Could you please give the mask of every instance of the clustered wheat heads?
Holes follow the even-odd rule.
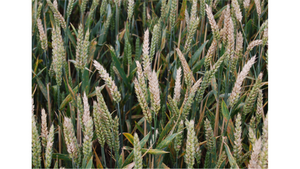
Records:
[[[233,0],[227,3],[217,0],[199,0],[179,1],[175,0],[147,1],[143,2],[132,0],[125,1],[91,0],[67,1],[48,0],[39,2],[32,1],[32,61],[33,65],[32,94],[37,105],[36,110],[32,112],[33,119],[32,144],[32,167],[59,168],[87,168],[101,166],[105,168],[233,168],[268,168],[268,70],[268,12],[267,1]]]

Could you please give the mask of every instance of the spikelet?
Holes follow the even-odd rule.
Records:
[[[214,18],[214,15],[213,15],[211,7],[209,7],[206,3],[206,11],[208,19],[212,29],[213,35],[219,42],[220,38],[219,29]]]
[[[142,67],[139,61],[136,61],[137,69],[137,75],[139,84],[142,90],[143,94],[145,98],[148,98],[147,85],[146,87],[144,72],[143,74]]]
[[[237,116],[235,124],[235,130],[234,135],[235,139],[234,144],[234,153],[233,155],[236,160],[239,160],[241,158],[242,154],[242,137],[241,139],[242,133],[241,120],[241,116],[240,112]]]
[[[40,142],[38,130],[36,124],[35,116],[33,114],[32,117],[32,165],[36,168],[40,168],[41,164],[41,142]]]
[[[38,6],[36,18],[40,18],[40,16],[43,4],[40,2],[39,1],[39,6]]]
[[[249,129],[249,134],[248,132],[249,136],[249,140],[252,145],[254,145],[254,144],[256,141],[256,137],[254,132],[252,128],[250,126]]]
[[[86,7],[88,0],[82,0],[80,6],[80,10],[82,15],[83,15],[86,9]]]
[[[190,19],[189,16],[187,9],[185,9],[185,21],[187,25],[187,29],[189,30]]]
[[[118,116],[115,116],[114,120],[113,121],[112,129],[112,133],[114,141],[113,145],[115,153],[115,154],[119,153],[119,145],[120,147],[119,142],[119,120]]]
[[[45,158],[46,158],[45,163],[45,168],[49,168],[51,164],[52,157],[52,153],[53,149],[52,150],[54,138],[54,128],[53,123],[50,128],[50,131],[48,137],[47,145],[46,149],[46,153]]]
[[[60,29],[57,25],[57,27],[52,29],[52,42],[53,50],[52,48],[53,58],[53,69],[56,75],[56,81],[58,86],[60,86],[62,81],[62,67],[65,60],[65,50],[63,44],[62,38],[60,33]]]
[[[225,32],[222,32],[222,37],[223,37],[222,39],[224,44],[227,44],[228,40],[228,36],[229,34],[228,32],[230,28],[230,17],[231,19],[230,12],[230,7],[228,4],[225,10],[224,19],[224,26],[223,31]]]
[[[76,55],[76,62],[75,67],[81,69],[82,69],[82,65],[84,64],[82,58],[82,54],[83,38],[84,38],[83,36],[84,32],[83,34],[84,29],[83,31],[83,26],[81,23],[79,26],[77,37]]]
[[[153,56],[155,53],[155,49],[158,43],[159,26],[160,25],[156,24],[153,29],[153,32],[151,42],[150,55],[150,59],[152,63],[153,60]]]
[[[217,24],[218,26],[218,28],[222,28],[223,22],[225,18],[226,9],[222,11],[221,16],[220,16]],[[222,38],[222,30],[224,30],[224,28],[220,30],[220,35]]]
[[[259,17],[260,17],[261,13],[261,7],[260,0],[254,0],[256,6],[256,10]]]
[[[128,64],[130,66],[132,63],[132,50],[131,45],[129,41],[127,36],[126,35],[125,42],[125,47],[127,50],[127,54],[126,52]]]
[[[241,91],[241,87],[242,83],[250,70],[250,69],[255,62],[256,56],[255,56],[251,58],[246,64],[243,68],[241,72],[238,74],[237,79],[235,83],[229,98],[229,103],[232,108],[236,103],[237,102]]]
[[[41,118],[41,123],[42,121],[41,128],[41,133],[42,143],[43,147],[46,147],[47,143],[47,137],[48,133],[47,124],[47,116],[44,109],[42,109]]]
[[[149,87],[151,102],[151,108],[154,112],[158,113],[160,109],[160,91],[159,87],[158,78],[156,73],[153,69],[153,71],[148,78],[149,78]]]
[[[234,38],[234,27],[233,22],[231,16],[229,19],[229,25],[228,25],[229,27],[227,29],[228,42],[227,47],[227,53],[228,53],[230,58],[233,59],[234,55],[234,41],[235,43]]]
[[[106,35],[109,27],[110,26],[111,18],[112,18],[113,14],[111,13],[108,17],[104,24],[104,33],[102,34]],[[114,26],[114,24],[111,24],[112,25],[113,25],[111,28],[115,27]],[[114,21],[114,19],[111,20]]]
[[[141,147],[139,139],[137,133],[135,133],[134,136],[134,151],[133,149],[134,153],[134,165],[135,163],[134,168],[137,169],[142,169],[143,165],[142,166],[142,161],[143,159],[142,158]]]
[[[261,40],[255,40],[253,41],[249,44],[245,53],[245,56],[247,56],[252,49],[256,46],[264,44],[263,43],[263,41]]]
[[[263,131],[262,138],[262,149],[259,159],[259,164],[262,169],[267,169],[268,167],[268,115],[267,115],[264,121]]]
[[[56,5],[52,4],[50,0],[47,0],[47,3],[51,9],[54,14],[55,19],[59,22],[63,29],[67,28],[66,27],[66,23],[63,16],[62,16],[58,10],[55,6]],[[54,2],[56,2],[55,0]]]
[[[69,154],[70,158],[72,158],[73,159],[75,163],[80,163],[81,159],[81,157],[77,142],[75,135],[75,134],[74,130],[73,125],[70,118],[65,117],[64,119],[63,128],[65,139],[67,147],[67,150]]]
[[[226,57],[227,59],[227,53],[225,52],[218,60],[213,66],[211,70],[210,71],[206,71],[204,75],[203,81],[200,88],[197,93],[196,98],[196,102],[200,102],[202,100],[204,93],[206,89],[209,85],[212,79],[220,66],[224,60]]]
[[[161,19],[162,17],[163,21],[166,16],[166,11],[168,11],[167,8],[166,0],[162,0],[161,3]]]
[[[201,82],[202,82],[202,78],[200,78],[192,87],[190,90],[188,98],[184,105],[182,112],[182,116],[181,119],[185,119],[188,115],[189,112],[191,108],[192,103],[194,102],[194,98],[197,90],[198,90],[199,87]]]
[[[190,20],[195,20],[196,19],[197,7],[197,0],[192,0],[192,6],[191,11]]]
[[[259,90],[261,83],[263,74],[261,73],[260,73],[256,81],[256,82],[253,87],[249,94],[250,95],[246,98],[244,108],[243,107],[244,111],[244,114],[247,115],[252,109]]]
[[[205,63],[204,61],[205,69],[205,70],[209,70],[210,63],[212,58],[212,56],[215,51],[217,47],[217,40],[213,39],[213,40],[210,47],[209,48],[205,57]]]
[[[248,9],[250,5],[250,0],[244,0],[243,4],[245,9],[248,10]]]
[[[262,37],[263,45],[264,46],[267,44],[268,40],[268,28],[265,28],[263,34],[263,39]]]
[[[205,131],[205,135],[207,143],[206,142],[207,148],[207,150],[211,152],[216,145],[215,146],[214,137],[213,130],[212,130],[210,122],[207,118],[204,123]]]
[[[221,165],[226,159],[226,155],[225,151],[222,151],[221,156],[219,158],[215,167],[216,169],[221,167]]]
[[[39,32],[41,44],[42,49],[45,51],[46,51],[48,47],[47,36],[46,32],[44,30],[42,22],[40,18],[37,19],[37,24]]]
[[[128,11],[127,9],[128,13],[128,20],[132,20],[131,19],[133,15],[134,5],[134,0],[128,0]]]
[[[178,119],[178,118],[180,115],[180,113],[175,101],[172,99],[170,95],[168,95],[168,102],[170,105],[171,113],[171,117],[174,117],[174,119]]]
[[[241,24],[242,22],[242,15],[239,4],[237,0],[232,0],[231,3],[232,1],[232,5],[234,9],[236,17]]]
[[[194,120],[188,121],[186,119],[185,125],[186,123],[187,129],[187,134],[186,149],[186,153],[184,157],[185,163],[187,164],[188,168],[192,169],[195,161],[195,137],[194,124]]]
[[[235,53],[236,57],[241,55],[241,54],[243,47],[243,36],[241,32],[239,32],[237,33],[236,42],[236,49]]]
[[[196,145],[195,143],[195,149],[196,153],[195,151],[195,157],[197,164],[200,164],[201,163],[200,159],[201,161],[202,152],[200,148],[200,146],[198,142],[197,143]]]
[[[94,116],[93,120],[95,124],[95,131],[98,141],[102,148],[104,148],[105,142],[105,138],[103,133],[102,133],[104,130],[103,124],[101,122],[100,110],[98,108],[98,104],[95,100],[93,103],[93,118]]]
[[[175,25],[176,18],[177,6],[178,2],[177,1],[179,0],[172,0],[171,3],[171,7],[169,16],[169,20],[171,28],[174,29]]]
[[[258,160],[260,152],[261,152],[261,148],[262,144],[261,139],[260,137],[259,139],[255,141],[255,143],[253,147],[253,151],[251,155],[251,160],[249,162],[248,168],[251,169],[260,169],[260,167],[258,163],[259,163],[259,160]]]
[[[174,148],[177,155],[178,154],[181,148],[181,146],[183,138],[183,134],[178,134],[175,138],[174,144]],[[184,127],[184,123],[182,119],[179,124],[177,129],[177,133],[182,132],[183,132]]]
[[[88,99],[85,92],[84,93],[83,100],[84,110],[82,118],[82,121],[85,129],[86,127],[88,124],[87,124],[91,118],[90,116],[90,112],[89,107]]]
[[[257,106],[256,115],[257,120],[256,118],[257,123],[259,123],[261,119],[263,114],[264,114],[263,107],[263,95],[262,90],[258,90]]]
[[[205,0],[200,0],[200,17],[203,18],[205,17]]]
[[[119,92],[117,87],[112,79],[104,68],[100,63],[95,60],[94,61],[94,65],[99,72],[100,75],[103,80],[104,80],[106,85],[108,86],[113,97],[113,100],[118,103],[121,101],[121,96],[120,92]]]
[[[136,78],[134,81],[135,91],[137,95],[138,101],[140,105],[145,118],[146,118],[146,119],[151,125],[152,119],[151,113],[146,100],[144,95],[143,94],[142,90]]]
[[[189,29],[187,37],[184,48],[184,53],[188,52],[190,49],[192,40],[195,33],[197,29],[200,19],[198,17],[194,19],[195,18],[192,18],[190,20]]]
[[[193,78],[194,78],[190,69],[189,68],[187,61],[186,61],[184,56],[180,50],[181,49],[177,48],[176,49],[177,52],[182,65],[184,74],[185,82],[188,85],[186,86],[191,86],[193,82],[192,79]]]
[[[88,17],[90,21],[91,19],[94,14],[96,9],[99,4],[99,0],[93,0],[92,5],[90,9],[90,10]]]
[[[77,112],[79,115],[79,119],[77,120],[79,120],[82,131],[84,132],[84,125],[82,119],[84,111],[83,104],[82,105],[82,100],[79,94],[77,96]]]
[[[93,129],[93,121],[91,117],[89,117],[87,122],[85,124],[85,131],[83,141],[83,150],[84,158],[89,159],[92,153],[92,145]]]
[[[174,94],[173,99],[177,104],[180,100],[180,96],[181,84],[181,68],[180,66],[177,70],[176,78],[175,83]]]
[[[102,0],[100,10],[100,15],[103,16],[105,14],[107,5],[107,0]]]
[[[142,48],[143,54],[143,64],[144,72],[146,79],[148,78],[148,74],[151,73],[151,61],[149,53],[149,31],[148,28],[145,32],[144,36],[143,49]]]
[[[67,8],[67,17],[68,19],[71,14],[72,10],[74,6],[74,1],[76,0],[69,0]]]

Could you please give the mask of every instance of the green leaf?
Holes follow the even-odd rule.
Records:
[[[89,160],[89,161],[85,168],[87,169],[91,169],[93,166],[93,155]]]
[[[229,139],[231,144],[233,145],[234,143],[234,126],[232,120],[230,118],[229,112],[225,102],[224,101],[223,99],[222,102],[221,107],[223,116],[225,120],[225,127],[227,123],[228,122],[227,133],[227,135]],[[229,123],[228,121],[229,120]]]
[[[179,134],[181,134],[181,132],[173,134],[170,136],[169,136],[160,143],[158,145],[156,148],[158,149],[162,149],[168,146],[175,137]]]
[[[62,110],[72,99],[72,94],[70,93],[62,102],[59,108],[59,110]],[[78,86],[76,86],[73,90],[74,93],[77,93],[78,91]],[[80,82],[79,87],[81,84]]]
[[[72,160],[69,156],[68,154],[64,154],[54,153],[52,155],[52,159],[60,159],[66,161],[72,161]]]
[[[46,88],[39,78],[37,76],[37,82],[40,89],[46,100],[48,101],[47,95],[47,91]]]
[[[192,63],[193,65],[195,61],[199,60],[199,57],[201,54],[208,41],[207,41],[205,42],[201,45],[201,46],[194,54],[189,62],[189,66],[191,67],[192,65]]]
[[[224,144],[225,150],[229,160],[230,165],[232,168],[236,168],[239,169],[239,168],[234,157],[232,155],[230,151],[230,149],[226,143],[224,141]]]

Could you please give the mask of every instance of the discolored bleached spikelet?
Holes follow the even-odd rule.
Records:
[[[47,36],[46,32],[44,30],[42,22],[40,18],[37,19],[37,24],[39,32],[41,44],[42,49],[45,51],[46,51],[48,47]]]
[[[53,148],[52,150],[54,138],[54,128],[53,123],[50,128],[50,132],[49,132],[47,144],[46,148],[45,163],[45,168],[49,168],[51,164],[52,156]]]
[[[88,99],[85,92],[84,91],[83,100],[84,110],[82,118],[83,125],[85,126],[84,128],[86,127],[89,120],[91,119],[90,114]]]
[[[144,95],[143,94],[142,90],[136,78],[134,81],[135,90],[138,100],[139,103],[141,107],[143,114],[148,122],[151,124],[152,120],[152,118],[151,113]]]
[[[258,159],[259,157],[259,155],[261,151],[262,141],[261,143],[261,138],[259,138],[259,139],[255,141],[255,143],[253,147],[253,151],[251,155],[251,159],[248,166],[249,169],[256,169],[260,168]]]
[[[227,34],[228,38],[226,39],[228,39],[227,52],[228,53],[230,58],[233,59],[234,55],[234,41],[235,43],[234,38],[234,27],[233,22],[231,16],[229,19],[229,23],[228,27],[229,26],[227,30]]]
[[[148,74],[151,73],[151,62],[149,52],[149,32],[148,28],[145,32],[144,36],[143,49],[142,48],[143,54],[143,65],[145,77],[148,78]]]
[[[249,43],[251,44],[249,44],[245,53],[245,56],[247,56],[252,49],[256,46],[264,44],[263,43],[263,41],[261,40],[255,40],[251,42]]]
[[[244,0],[243,4],[245,9],[247,10],[249,8],[250,4],[250,0]]]
[[[232,0],[231,3],[232,1],[232,5],[234,9],[236,17],[241,24],[242,20],[242,15],[239,4],[237,0]]]
[[[184,56],[180,50],[181,49],[177,48],[176,49],[177,52],[182,65],[184,74],[185,81],[187,85],[187,86],[191,86],[193,82],[194,76],[193,78],[192,72],[191,72],[187,62]]]
[[[256,6],[256,10],[259,17],[260,17],[261,13],[261,6],[260,1],[262,0],[254,0]]]
[[[240,31],[237,33],[236,42],[236,48],[235,52],[238,57],[242,51],[243,47],[243,36],[241,32]]]
[[[47,114],[45,113],[45,109],[42,109],[41,116],[41,123],[42,121],[41,126],[41,131],[42,143],[43,147],[46,147],[47,141],[48,132],[47,125]]]
[[[267,169],[268,167],[268,115],[267,115],[264,121],[263,131],[262,136],[262,149],[259,159],[259,164],[262,169]]]
[[[257,122],[258,123],[259,123],[261,119],[263,114],[264,114],[263,107],[263,95],[262,90],[258,90],[257,106],[256,114]]]
[[[149,88],[151,100],[151,108],[154,112],[158,113],[158,112],[160,109],[160,91],[159,87],[158,78],[156,73],[153,69],[153,72],[150,74],[149,79]]]
[[[142,158],[141,147],[139,139],[137,133],[135,133],[134,136],[134,165],[135,163],[134,168],[137,169],[142,169],[143,165],[142,166],[142,161],[143,159]]]
[[[108,86],[113,97],[113,100],[118,103],[121,101],[121,96],[120,92],[119,92],[117,87],[112,79],[104,68],[100,63],[95,60],[94,61],[94,65],[97,70],[98,70],[101,77],[105,82],[106,85]]]
[[[180,101],[180,97],[181,83],[181,68],[180,66],[177,70],[176,78],[175,83],[174,93],[173,100],[178,103]]]
[[[216,23],[215,18],[214,20],[214,15],[213,15],[211,7],[209,7],[206,3],[206,10],[207,16],[213,32],[213,36],[218,40],[220,39],[219,29],[217,24]]]
[[[241,87],[242,83],[250,70],[250,69],[255,62],[256,56],[253,56],[246,64],[243,68],[242,71],[238,74],[237,79],[235,83],[229,98],[229,102],[231,107],[233,107],[236,103],[238,101],[239,95],[241,91]]]
[[[265,46],[267,44],[268,40],[268,28],[267,26],[264,30],[263,35],[262,42],[263,40],[263,46]]]
[[[249,129],[249,134],[248,132],[249,136],[249,140],[252,145],[254,145],[256,141],[256,136],[252,128],[250,126]]]

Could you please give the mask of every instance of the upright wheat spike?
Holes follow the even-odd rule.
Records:
[[[133,15],[134,5],[134,0],[128,0],[128,11],[127,9],[128,13],[128,20],[130,21]]]
[[[191,71],[186,60],[185,59],[184,55],[182,53],[179,48],[176,48],[176,50],[177,52],[182,65],[184,74],[185,81],[187,85],[187,86],[191,86],[193,82],[194,77],[193,76]]]
[[[177,1],[179,0],[172,0],[171,3],[171,7],[170,11],[169,18],[170,25],[172,29],[174,28],[176,19],[177,7],[178,2]]]
[[[153,32],[151,42],[150,55],[150,59],[152,63],[153,60],[153,55],[155,54],[155,50],[158,43],[159,26],[160,25],[156,24],[153,29]]]
[[[138,100],[139,103],[141,107],[143,114],[147,121],[151,124],[152,120],[152,118],[150,110],[148,106],[148,104],[144,96],[141,88],[136,78],[134,81],[135,90]]]
[[[41,164],[41,142],[40,142],[38,130],[36,124],[35,116],[33,114],[32,117],[32,165],[36,168],[40,168]]]
[[[207,143],[206,143],[208,151],[212,151],[212,149],[216,146],[214,140],[214,136],[213,131],[211,127],[210,121],[207,118],[204,123],[205,131],[205,135]]]
[[[175,137],[174,146],[175,152],[178,154],[181,148],[181,146],[183,138],[183,134],[179,134]],[[177,129],[177,133],[180,132],[182,132],[184,128],[184,123],[182,119],[179,124]]]
[[[158,78],[155,71],[154,71],[150,74],[149,79],[149,87],[151,102],[151,108],[154,112],[158,113],[158,112],[160,109],[160,91],[159,87]]]
[[[213,40],[210,47],[209,48],[205,57],[205,63],[204,61],[205,69],[205,70],[209,70],[207,69],[209,68],[213,53],[214,53],[217,47],[217,41],[218,40],[214,39]]]
[[[236,18],[240,21],[238,22],[242,23],[242,15],[239,4],[237,0],[232,0],[231,3],[232,1],[232,6],[234,7]]]
[[[191,18],[190,20],[189,29],[187,37],[184,48],[184,53],[188,52],[190,49],[192,40],[195,33],[197,29],[200,19],[198,17],[196,18]]]
[[[82,0],[80,6],[80,10],[83,16],[84,11],[85,13],[86,7],[88,0]]]
[[[235,46],[234,41],[235,43],[234,38],[234,27],[233,22],[231,16],[229,19],[229,26],[227,30],[228,39],[227,52],[228,53],[230,58],[233,59],[234,55],[234,44]]]
[[[220,39],[219,29],[214,18],[214,15],[213,15],[211,7],[209,7],[206,3],[206,10],[207,16],[213,32],[213,36],[218,40]]]
[[[241,139],[242,133],[241,120],[241,116],[240,112],[237,116],[235,124],[235,130],[234,135],[235,139],[234,144],[234,154],[233,154],[235,159],[238,160],[241,158],[242,154],[242,137]]]
[[[120,125],[118,116],[115,116],[115,117],[113,121],[113,125],[111,126],[112,130],[113,140],[114,140],[113,145],[115,153],[115,156],[118,152],[119,154],[119,146],[120,148],[119,142],[120,144],[119,137],[119,125]]]
[[[263,105],[263,95],[262,90],[258,90],[257,106],[257,107],[256,113],[257,123],[259,123],[261,119],[263,114],[264,114]]]
[[[68,19],[71,14],[72,10],[74,6],[74,1],[76,0],[69,0],[67,8],[67,17]]]
[[[98,70],[101,77],[105,82],[106,85],[108,86],[113,97],[113,100],[118,103],[121,101],[121,96],[120,92],[119,92],[117,87],[112,79],[104,68],[100,63],[95,60],[94,61],[94,65],[97,70]]]
[[[249,134],[248,132],[249,136],[249,140],[252,145],[254,145],[256,141],[256,136],[252,128],[250,126],[249,129]]]
[[[166,16],[166,11],[168,11],[167,8],[166,0],[162,0],[161,3],[161,17],[163,20]]]
[[[235,83],[229,98],[229,102],[231,107],[233,107],[236,103],[237,102],[241,91],[241,87],[242,83],[250,70],[250,69],[255,62],[256,56],[255,56],[251,58],[246,64],[243,68],[241,72],[238,74],[237,79]]]
[[[41,128],[41,133],[42,143],[43,147],[46,147],[47,141],[48,130],[47,127],[47,116],[45,112],[45,109],[42,109],[41,118],[41,123],[42,121]]]
[[[103,16],[105,14],[107,5],[107,0],[102,0],[100,8],[100,15]]]
[[[95,100],[93,103],[93,118],[94,116],[93,120],[95,125],[95,132],[97,136],[98,141],[102,148],[104,148],[105,142],[105,138],[103,133],[102,132],[104,131],[104,127],[102,123],[101,124],[101,119],[100,110],[98,108],[98,104]]]
[[[230,29],[230,23],[231,25],[230,17],[231,19],[230,11],[230,7],[228,4],[225,10],[224,19],[224,26],[223,31],[224,29],[223,37],[222,39],[224,44],[227,44],[228,40],[229,32],[228,32]]]
[[[264,30],[263,35],[262,42],[263,40],[263,46],[265,46],[267,44],[268,40],[268,28],[267,26]]]
[[[189,30],[190,19],[187,9],[185,9],[185,21],[187,25],[187,30]]]
[[[259,17],[260,17],[261,13],[261,7],[260,0],[254,0],[256,6],[256,10]]]
[[[148,28],[145,32],[144,36],[143,49],[142,48],[143,54],[143,63],[144,73],[146,77],[147,78],[148,78],[148,74],[151,73],[151,60],[149,54],[149,32]]]
[[[177,70],[176,78],[175,83],[174,94],[173,99],[177,104],[180,100],[180,96],[181,84],[181,68],[180,66]]]
[[[237,33],[236,42],[236,51],[235,51],[237,56],[240,56],[241,51],[242,53],[243,45],[243,36],[241,32],[240,31]]]
[[[259,155],[261,151],[262,141],[261,143],[261,138],[259,138],[259,139],[255,141],[255,143],[253,147],[253,151],[251,155],[251,159],[248,166],[249,169],[255,169],[260,168],[258,159],[259,157]]]
[[[137,169],[141,169],[143,168],[142,161],[143,160],[142,157],[141,151],[141,147],[138,135],[137,134],[136,132],[134,135],[134,165],[135,163],[134,168]]]
[[[137,69],[137,75],[139,84],[146,99],[147,97],[148,99],[147,85],[146,87],[144,72],[143,74],[142,67],[139,61],[136,61]]]
[[[46,32],[44,30],[42,22],[40,18],[37,19],[37,24],[39,32],[41,44],[42,49],[45,51],[46,51],[48,47],[47,36]]]
[[[54,128],[53,123],[50,128],[50,132],[49,132],[47,144],[46,151],[45,160],[46,158],[45,163],[45,168],[50,168],[52,158],[52,154],[53,148],[52,150],[54,138]]]
[[[184,157],[185,163],[186,163],[188,167],[186,168],[192,169],[195,161],[195,137],[194,124],[194,120],[188,121],[186,120],[185,124],[186,124],[188,132],[187,133],[186,149],[186,153]]]
[[[264,121],[264,123],[262,135],[262,149],[259,160],[259,164],[262,169],[267,169],[268,167],[268,115],[267,115]]]
[[[82,118],[82,121],[85,129],[85,126],[86,128],[87,124],[91,118],[90,116],[90,112],[89,107],[88,99],[85,92],[84,91],[83,100],[84,110]]]
[[[47,3],[51,9],[54,14],[55,19],[57,19],[64,30],[66,27],[66,23],[63,16],[62,16],[56,7],[52,4],[50,0],[46,0],[47,2]]]
[[[252,109],[255,102],[256,96],[257,98],[258,91],[260,87],[262,79],[263,74],[261,73],[260,73],[256,81],[256,82],[250,92],[248,97],[246,98],[244,107],[243,110],[244,108],[244,113],[245,115],[249,113]]]
[[[67,146],[67,150],[69,154],[69,156],[73,159],[75,163],[79,164],[81,160],[81,157],[79,149],[77,142],[77,139],[76,139],[74,130],[73,125],[70,118],[65,117],[64,119],[63,128],[65,139],[66,144]]]
[[[93,129],[93,121],[91,117],[87,119],[89,120],[85,123],[85,131],[83,141],[83,150],[84,158],[89,159],[92,153],[92,145]]]

